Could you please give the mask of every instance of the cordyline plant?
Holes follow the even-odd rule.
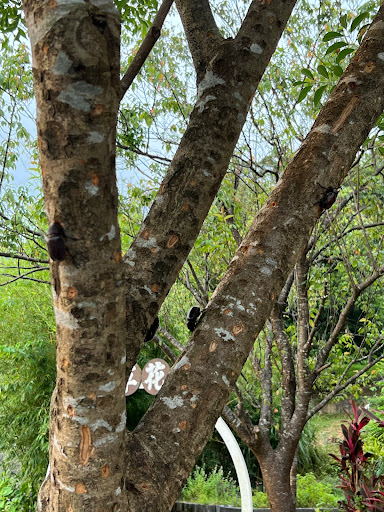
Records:
[[[339,502],[339,508],[348,512],[384,512],[384,476],[375,474],[374,469],[370,465],[370,459],[373,455],[364,451],[364,443],[360,436],[363,429],[372,419],[377,422],[379,427],[384,427],[384,422],[369,411],[358,408],[355,402],[351,399],[352,415],[347,412],[351,421],[348,426],[342,424],[341,427],[344,440],[339,443],[340,457],[330,454],[337,461],[341,468],[341,472],[339,475],[341,482],[339,486],[343,491],[345,496],[345,500]]]

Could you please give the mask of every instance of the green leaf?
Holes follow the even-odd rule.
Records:
[[[378,148],[381,155],[384,156],[384,147],[380,147]]]
[[[317,68],[319,74],[324,77],[327,78],[329,78],[329,75],[327,70],[325,66],[323,65],[319,65]]]
[[[303,68],[302,67],[301,72],[304,74],[309,78],[312,80],[314,80],[314,77],[311,71],[307,68]]]
[[[341,26],[346,29],[347,27],[347,20],[348,18],[346,14],[342,16],[341,15],[340,22]]]
[[[303,84],[308,82],[305,81],[296,81],[291,85],[296,86],[303,85]]]
[[[369,13],[367,12],[363,12],[354,18],[351,24],[350,31],[350,32],[354,31],[357,26],[359,25],[362,20],[366,19],[369,15]]]
[[[333,72],[337,77],[341,77],[343,73],[343,70],[341,66],[337,65],[333,67]]]
[[[307,96],[309,92],[312,88],[312,85],[309,86],[305,87],[304,87],[300,93],[297,102],[299,103],[304,100],[306,96]]]
[[[339,49],[347,45],[347,43],[343,41],[339,41],[331,45],[327,50],[325,55],[327,55],[337,51]]]
[[[363,25],[359,30],[357,37],[357,38],[360,44],[361,40],[367,31],[370,26],[370,23]]]
[[[342,34],[338,32],[331,32],[333,31],[329,32],[323,37],[323,41],[326,42],[330,41],[331,40],[339,37],[343,37],[343,34]]]
[[[324,86],[319,87],[316,91],[314,95],[314,105],[317,106],[320,101],[323,94],[327,86],[326,85],[322,85]]]
[[[354,53],[355,49],[351,48],[346,48],[342,50],[341,50],[339,54],[337,55],[336,60],[337,63],[340,63],[341,59],[342,60],[348,55],[352,53]]]

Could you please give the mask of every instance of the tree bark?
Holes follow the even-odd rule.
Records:
[[[124,474],[125,398],[125,310],[119,229],[117,217],[118,200],[115,175],[115,152],[116,122],[120,95],[119,62],[119,43],[120,25],[118,11],[109,2],[101,9],[94,3],[36,1],[26,0],[24,5],[33,51],[33,66],[37,111],[37,127],[46,211],[49,223],[59,222],[65,231],[67,251],[64,262],[50,262],[57,331],[57,381],[51,404],[50,423],[50,465],[44,490],[40,495],[39,509],[52,511],[119,510],[124,509],[125,495],[121,484]]]
[[[307,138],[244,239],[179,362],[175,364],[159,396],[134,432],[125,435],[125,361],[132,367],[146,333],[188,255],[223,178],[249,108],[249,103],[295,2],[253,2],[236,39],[224,41],[214,28],[207,1],[199,1],[203,14],[188,0],[177,1],[197,68],[198,98],[188,127],[171,166],[136,240],[121,264],[115,169],[115,128],[121,90],[119,79],[119,17],[111,0],[23,0],[32,45],[39,145],[48,222],[60,222],[65,230],[67,251],[66,260],[51,264],[57,331],[57,383],[51,405],[50,469],[40,497],[40,511],[59,512],[102,511],[169,512],[216,422],[257,336],[319,217],[317,203],[323,193],[317,183],[339,185],[345,176],[357,150],[384,107],[382,91],[384,84],[384,17],[382,8],[355,58],[331,96]],[[308,397],[303,395],[292,417],[286,439],[291,442],[295,427],[301,423]],[[207,33],[193,30],[193,24],[211,31],[215,40],[211,54],[202,40]],[[266,474],[272,470],[264,463]]]
[[[271,512],[296,512],[296,503],[292,493],[290,482],[290,469],[278,461],[274,461],[273,467],[270,463],[261,464],[261,469],[263,478],[263,482],[268,498]]]

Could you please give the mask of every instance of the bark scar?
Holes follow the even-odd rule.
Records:
[[[336,133],[340,131],[348,117],[349,117],[355,107],[360,100],[360,96],[358,95],[354,95],[349,102],[343,111],[340,117],[337,121],[332,129],[332,133]]]
[[[82,426],[81,430],[80,453],[80,463],[85,467],[88,463],[90,458],[93,454],[95,450],[94,446],[92,444],[91,432],[88,426]]]

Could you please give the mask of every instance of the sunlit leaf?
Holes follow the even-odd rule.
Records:
[[[314,95],[314,105],[317,106],[320,101],[323,94],[327,86],[326,85],[322,85],[324,86],[319,87],[316,91]]]
[[[305,87],[304,87],[300,93],[298,97],[298,98],[297,102],[299,103],[304,100],[306,96],[307,96],[309,92],[312,88],[312,85],[309,86]]]
[[[354,53],[355,50],[352,48],[346,48],[342,50],[341,50],[339,54],[338,54],[336,58],[336,62],[339,63],[348,55],[352,53]]]
[[[351,33],[361,22],[369,16],[369,13],[367,12],[363,12],[354,18],[351,24],[350,29]]]
[[[323,37],[323,41],[326,42],[330,41],[331,40],[339,37],[343,37],[343,34],[342,34],[338,32],[329,32]]]
[[[335,52],[341,48],[347,45],[347,43],[343,41],[339,41],[331,45],[327,50],[325,55],[331,54],[331,53]]]
[[[329,78],[329,75],[327,70],[325,66],[323,65],[319,65],[317,68],[319,74],[324,77],[327,78]]]
[[[314,77],[311,71],[307,68],[303,68],[302,67],[301,72],[304,74],[309,78],[312,80],[314,80]]]

